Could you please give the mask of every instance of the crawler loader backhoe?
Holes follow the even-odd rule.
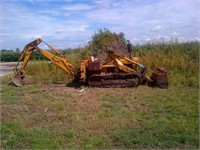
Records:
[[[148,84],[157,86],[163,88],[168,88],[168,82],[167,78],[166,69],[160,67],[155,69],[150,78],[146,74],[147,70],[145,66],[137,62],[139,58],[135,57],[132,59],[122,56],[112,51],[108,51],[108,58],[107,62],[101,63],[98,59],[91,56],[91,58],[86,60],[82,60],[80,63],[79,69],[77,70],[67,61],[66,57],[53,47],[49,45],[43,41],[39,38],[38,38],[24,47],[14,71],[15,76],[12,81],[17,86],[21,86],[25,85],[25,78],[24,71],[32,53],[36,50],[66,72],[68,74],[73,75],[78,79],[80,84],[87,84],[91,86],[98,87],[135,87],[145,82],[148,82]],[[55,51],[58,56],[55,55],[38,47],[41,42],[47,45],[51,50]],[[23,61],[21,67],[19,67],[20,61]]]

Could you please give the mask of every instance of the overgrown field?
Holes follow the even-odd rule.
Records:
[[[165,67],[168,72],[168,77],[170,85],[175,85],[192,86],[199,87],[199,42],[195,42],[179,43],[164,43],[148,44],[141,46],[135,46],[134,50],[135,56],[139,57],[141,63],[145,65],[148,69],[148,75],[150,75],[152,70],[156,67],[161,66]],[[63,71],[52,63],[45,61],[32,61],[36,63],[28,63],[26,70],[26,75],[35,83],[67,83],[71,81],[73,77],[70,76]],[[64,53],[68,59],[69,63],[78,68],[81,60],[89,57],[91,53],[86,47],[84,49],[64,51]],[[2,79],[2,82],[9,80],[9,77],[5,77],[8,79]]]
[[[140,86],[137,88],[107,88],[76,87],[64,86],[73,80],[73,77],[68,75],[53,64],[46,61],[36,61],[29,63],[26,70],[26,74],[33,83],[24,87],[18,88],[6,85],[11,81],[12,75],[5,76],[0,80],[3,85],[1,89],[1,148],[8,149],[77,149],[81,148],[86,149],[149,149],[171,149],[199,149],[199,42],[189,42],[187,43],[165,43],[149,44],[135,47],[135,55],[140,58],[140,62],[147,66],[149,71],[158,65],[167,68],[168,73],[169,85],[168,89],[151,88],[147,86]],[[82,58],[87,58],[91,52],[87,48],[78,50],[65,52],[66,56],[73,65],[77,66]],[[84,88],[84,92],[80,92],[80,88]]]
[[[1,144],[1,148],[8,149],[67,149],[65,148],[75,149],[82,148],[89,149],[110,148],[108,149],[121,148],[119,149],[132,148],[157,148],[197,149],[199,146],[199,132],[198,89],[194,87],[186,87],[172,86],[168,89],[151,88],[146,86],[140,86],[137,88],[107,88],[109,89],[82,87],[85,91],[81,92],[73,87],[67,87],[63,84],[33,84],[24,87],[18,88],[11,86],[6,86],[1,89]]]

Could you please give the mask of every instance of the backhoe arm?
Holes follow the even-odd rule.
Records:
[[[72,71],[71,67],[73,66],[69,63],[66,62],[68,61],[64,58],[61,58],[42,49],[37,47],[34,48],[40,52],[40,54],[41,54],[47,58],[47,59],[51,60],[51,61],[62,69],[69,74],[75,75],[73,74],[76,74]]]
[[[14,72],[15,76],[13,79],[13,83],[17,86],[23,86],[24,84],[23,79],[24,81],[24,71],[31,56],[34,50],[37,50],[40,54],[44,56],[55,64],[66,72],[71,75],[75,75],[75,73],[72,69],[72,65],[71,64],[67,62],[67,60],[63,54],[62,54],[57,50],[51,46],[44,42],[39,38],[30,43],[25,46],[24,49],[21,54],[17,64],[15,68],[14,67]],[[56,52],[59,56],[57,56],[53,54],[38,47],[37,47],[41,42],[45,43],[50,49]],[[22,67],[18,68],[20,61],[23,61],[21,66]]]

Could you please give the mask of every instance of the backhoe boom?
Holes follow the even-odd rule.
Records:
[[[75,73],[72,69],[72,65],[71,64],[67,62],[67,60],[63,54],[62,54],[57,50],[51,46],[46,43],[41,40],[43,39],[38,38],[25,46],[20,56],[17,64],[14,69],[14,72],[15,76],[13,80],[13,83],[17,86],[23,86],[24,84],[23,80],[25,76],[24,75],[24,71],[31,56],[34,51],[35,50],[36,50],[41,54],[51,61],[56,65],[62,69],[66,72],[71,75],[75,75]],[[53,54],[38,47],[38,45],[42,42],[47,45],[50,49],[56,52],[59,56],[57,56]],[[21,66],[22,67],[18,68],[20,61],[23,61]]]

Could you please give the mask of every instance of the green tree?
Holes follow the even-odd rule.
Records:
[[[19,48],[16,48],[16,52],[20,52]]]

